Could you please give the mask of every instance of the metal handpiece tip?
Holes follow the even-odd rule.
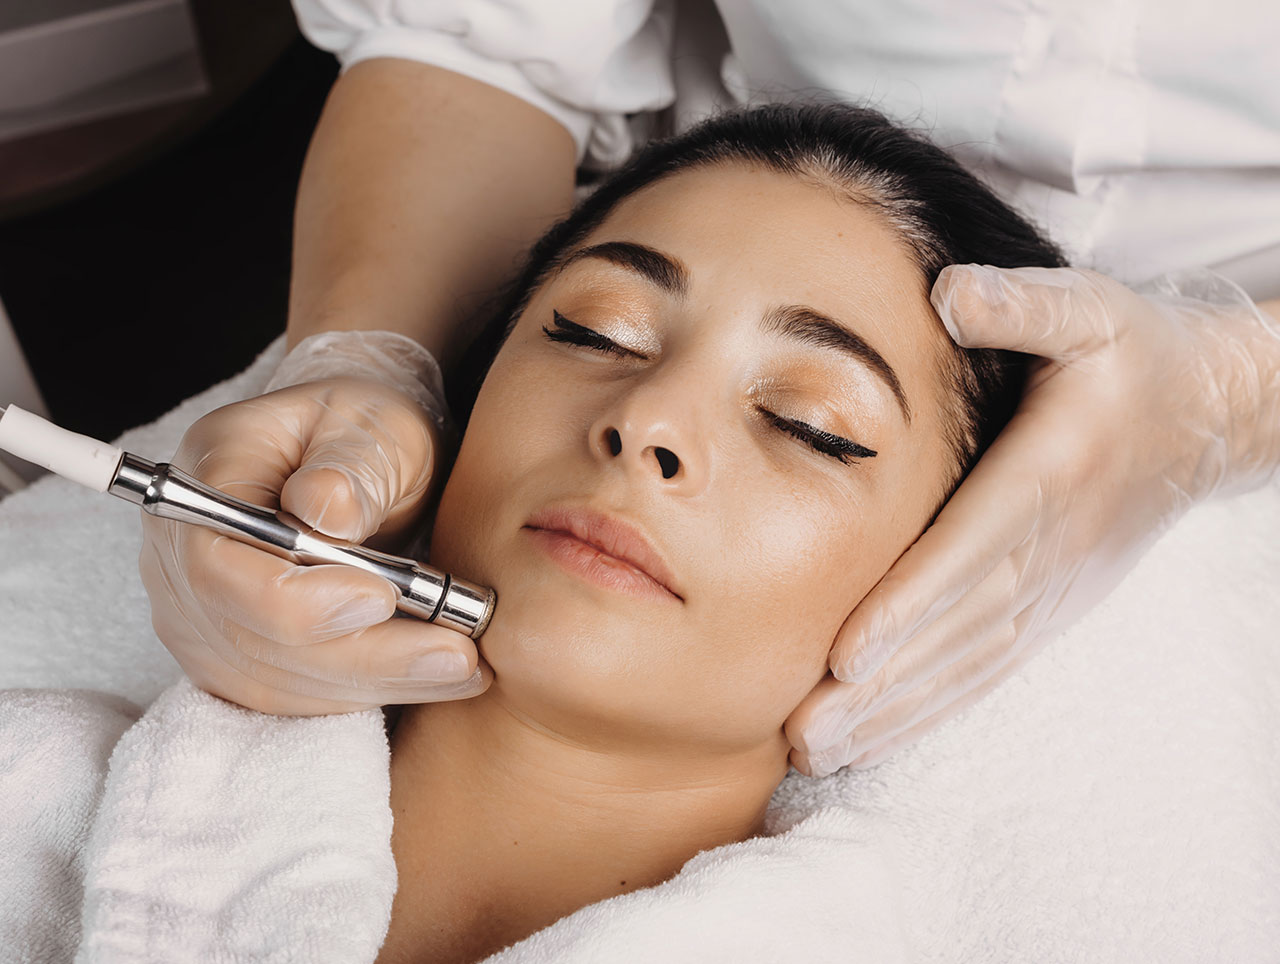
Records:
[[[496,604],[496,593],[491,589],[489,589],[485,601],[483,610],[475,626],[470,635],[474,639],[478,639],[484,633],[488,626]]]

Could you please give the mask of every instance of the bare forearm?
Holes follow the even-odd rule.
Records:
[[[414,337],[446,364],[469,340],[464,324],[512,272],[523,250],[572,204],[575,149],[571,136],[554,118],[508,93],[438,67],[403,60],[377,59],[354,65],[334,86],[309,149],[298,194],[288,328],[290,346],[315,332],[338,329],[388,329]]]

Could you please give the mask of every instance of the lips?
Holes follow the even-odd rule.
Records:
[[[626,564],[641,572],[672,595],[684,601],[670,570],[659,554],[636,528],[618,519],[587,508],[553,507],[537,511],[525,524],[525,528],[566,533],[603,554]]]

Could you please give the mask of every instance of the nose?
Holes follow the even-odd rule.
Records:
[[[668,480],[675,477],[682,467],[678,456],[668,448],[657,446],[650,446],[645,454],[651,452],[660,467],[662,478]],[[611,456],[617,457],[622,454],[622,440],[620,432],[615,428],[608,428],[606,432],[606,443]]]
[[[702,491],[706,484],[710,458],[705,439],[700,436],[690,412],[678,414],[675,399],[667,399],[665,403],[642,391],[625,399],[596,421],[591,427],[591,446],[596,457],[652,482],[673,494],[692,495]]]

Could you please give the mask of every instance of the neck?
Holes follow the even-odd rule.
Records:
[[[674,747],[634,747],[622,752],[601,752],[548,731],[510,710],[496,681],[487,693],[472,700],[414,706],[405,710],[392,739],[391,801],[394,817],[393,848],[400,878],[380,964],[404,960],[473,961],[522,938],[587,904],[667,880],[694,854],[759,833],[770,796],[786,772],[786,740],[780,731],[775,741],[731,754]]]

